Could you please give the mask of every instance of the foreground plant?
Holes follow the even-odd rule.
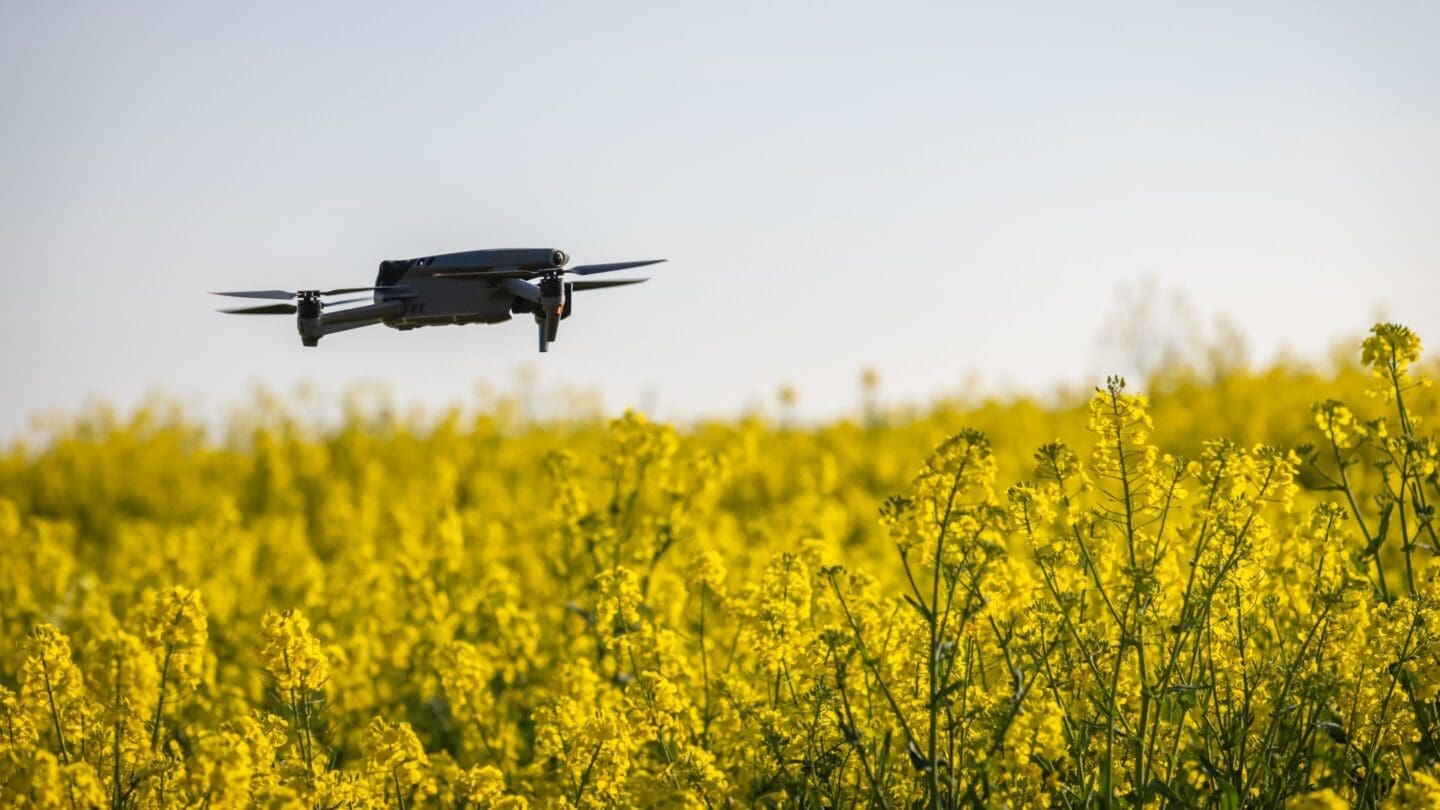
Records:
[[[774,806],[827,807],[1428,807],[1440,800],[1440,563],[1436,562],[1437,408],[1412,331],[1383,323],[1363,343],[1360,366],[1324,376],[1282,367],[1201,384],[1183,373],[1157,378],[1154,402],[1114,377],[1086,401],[1046,410],[1025,401],[936,409],[907,419],[876,412],[868,381],[866,421],[805,429],[750,419],[677,431],[641,417],[534,424],[505,402],[477,415],[448,414],[427,427],[354,413],[338,429],[317,433],[267,405],[222,446],[206,442],[192,425],[143,413],[130,423],[82,423],[38,450],[12,449],[0,464],[0,805],[82,808]]]

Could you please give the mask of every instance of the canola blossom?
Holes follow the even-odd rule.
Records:
[[[1003,807],[1440,808],[1440,567],[1437,405],[1419,337],[1401,325],[1379,324],[1360,347],[1359,361],[1324,373],[1284,364],[1257,371],[1162,370],[1142,393],[1113,377],[1089,396],[1050,404],[1018,397],[887,412],[873,401],[878,377],[864,377],[864,419],[807,427],[750,417],[675,428],[630,412],[617,419],[528,420],[510,404],[424,422],[353,412],[337,427],[315,428],[273,402],[236,418],[219,441],[172,408],[78,418],[0,453],[0,806],[48,808]]]

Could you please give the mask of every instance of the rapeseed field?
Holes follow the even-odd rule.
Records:
[[[862,418],[809,427],[751,417],[675,428],[638,415],[535,421],[508,404],[423,422],[357,411],[333,427],[316,427],[279,404],[238,416],[216,438],[173,408],[75,418],[0,454],[0,806],[51,808],[988,807],[1440,807],[1440,562],[1436,562],[1437,405],[1418,337],[1402,326],[1378,324],[1346,364],[1323,373],[1284,363],[1256,371],[1160,370],[1141,392],[1117,377],[1059,404],[1019,398],[945,403],[903,414],[871,404]]]

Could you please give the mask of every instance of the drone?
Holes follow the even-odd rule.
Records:
[[[567,275],[582,277],[658,264],[662,259],[568,266],[569,256],[559,249],[489,249],[381,262],[374,286],[316,290],[260,290],[220,292],[216,295],[287,302],[218,311],[228,314],[253,315],[296,315],[302,345],[315,348],[322,336],[380,323],[400,331],[437,325],[505,322],[518,314],[532,314],[538,327],[540,353],[558,338],[559,322],[573,315],[573,293],[642,283],[648,278],[565,280]],[[332,301],[329,297],[366,292],[374,296]],[[369,300],[369,304],[343,309],[327,309]]]

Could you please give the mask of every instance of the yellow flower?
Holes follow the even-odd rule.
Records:
[[[456,792],[459,799],[473,803],[481,807],[487,807],[496,802],[504,794],[505,782],[503,773],[494,766],[476,767],[463,770],[458,778]]]
[[[1435,773],[1423,771],[1415,771],[1412,783],[1398,785],[1381,804],[1382,810],[1440,810],[1440,777]]]
[[[89,810],[110,806],[110,799],[91,765],[86,762],[62,763],[50,752],[44,750],[37,752],[29,768],[29,785],[15,785],[18,790],[12,796],[24,796],[30,799],[35,808],[82,808]]]
[[[30,755],[39,738],[39,734],[30,716],[23,710],[15,693],[0,685],[0,762],[8,759],[17,760]]]
[[[1338,447],[1342,449],[1352,448],[1366,437],[1367,432],[1365,426],[1359,422],[1345,405],[1336,400],[1331,399],[1314,405],[1312,409],[1316,426]]]
[[[237,810],[250,806],[256,770],[262,770],[267,763],[260,758],[265,752],[256,752],[243,734],[228,729],[202,735],[195,743],[184,787],[194,802],[222,810],[233,808]]]
[[[1362,350],[1362,362],[1371,368],[1376,382],[1369,392],[1387,401],[1393,401],[1397,395],[1397,389],[1402,390],[1413,382],[1409,372],[1412,365],[1419,359],[1422,350],[1420,338],[1406,326],[1392,323],[1374,325],[1369,336],[1364,340]],[[1428,379],[1422,376],[1418,382],[1423,385],[1429,385]]]
[[[86,700],[84,680],[79,669],[72,660],[69,639],[52,625],[43,623],[36,626],[21,646],[22,663],[18,676],[21,702],[29,711],[37,727],[44,728],[54,735],[53,740],[62,760],[67,761],[75,754],[93,728],[93,710]]]
[[[693,556],[685,572],[687,588],[693,593],[708,593],[718,598],[723,597],[725,593],[726,570],[722,556],[716,549],[706,549]]]
[[[1335,793],[1333,789],[1327,788],[1295,797],[1285,804],[1291,810],[1349,810],[1350,804]]]
[[[435,786],[429,774],[429,759],[410,725],[404,722],[391,723],[381,718],[376,718],[366,727],[361,744],[365,757],[365,768],[376,784],[403,804],[409,804],[413,797],[424,797],[435,793]]]
[[[138,718],[148,722],[154,709],[159,682],[159,674],[154,661],[139,638],[125,631],[116,629],[96,640],[89,650],[91,681],[95,702],[105,710],[107,726],[126,718]]]
[[[286,691],[310,691],[322,689],[329,676],[328,660],[319,643],[311,633],[308,620],[297,610],[288,609],[281,611],[269,611],[264,618],[260,657],[279,689]]]

